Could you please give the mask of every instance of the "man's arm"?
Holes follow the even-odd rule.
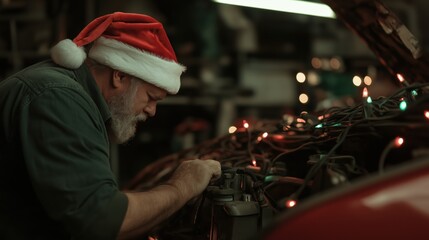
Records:
[[[205,189],[212,178],[220,176],[221,172],[220,163],[213,160],[191,160],[182,162],[173,175],[166,184],[158,186],[148,191],[142,192],[126,193],[128,200],[128,208],[118,236],[119,239],[136,237],[145,233],[169,217],[185,205],[189,200],[198,195]]]

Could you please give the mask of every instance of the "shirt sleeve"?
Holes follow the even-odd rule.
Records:
[[[22,109],[20,119],[20,136],[24,151],[23,152],[26,165],[35,192],[44,208],[50,217],[61,222],[74,239],[116,239],[126,211],[128,202],[127,197],[119,191],[117,182],[110,168],[109,159],[109,143],[103,120],[99,113],[98,109],[88,96],[77,89],[61,87],[47,89],[30,101]]]

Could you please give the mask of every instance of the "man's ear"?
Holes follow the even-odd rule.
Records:
[[[130,83],[132,78],[131,76],[127,74],[117,70],[113,70],[112,73],[112,87],[115,88],[127,88]]]

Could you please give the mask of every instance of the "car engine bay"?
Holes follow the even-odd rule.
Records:
[[[325,0],[324,2],[333,8],[340,18],[363,38],[392,76],[397,82],[398,89],[393,95],[372,99],[366,88],[363,92],[361,102],[353,106],[329,108],[319,112],[311,113],[303,111],[298,116],[284,115],[282,119],[250,121],[242,120],[227,135],[209,140],[193,148],[164,157],[144,168],[130,182],[126,189],[131,190],[145,190],[165,181],[169,177],[180,162],[193,158],[218,160],[222,167],[222,176],[210,185],[200,197],[191,201],[186,206],[153,232],[152,239],[255,239],[261,236],[261,232],[279,216],[307,201],[333,189],[343,189],[370,176],[381,176],[392,169],[400,167],[429,154],[429,104],[428,63],[412,34],[404,30],[398,18],[379,1],[337,1]]]

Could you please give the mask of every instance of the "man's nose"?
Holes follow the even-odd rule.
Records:
[[[156,112],[156,102],[154,101],[149,103],[148,104],[145,108],[144,110],[147,115],[151,117],[155,116]]]

